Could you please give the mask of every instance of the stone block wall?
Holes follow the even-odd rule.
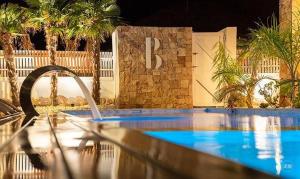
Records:
[[[118,96],[117,103],[119,108],[193,108],[192,91],[192,28],[188,27],[173,28],[161,27],[141,27],[123,26],[117,28],[116,32],[117,34],[117,51],[117,60],[119,72],[117,83],[119,91],[117,92]],[[151,38],[151,68],[146,68],[146,38]],[[158,62],[157,58],[161,59],[162,63],[160,67],[156,69],[156,66]]]
[[[293,1],[297,1],[295,0],[279,0],[279,17],[280,27],[281,29],[288,28],[292,25],[292,19],[293,5]],[[288,68],[284,63],[281,63],[280,66],[280,79],[289,79],[290,77],[289,73]]]

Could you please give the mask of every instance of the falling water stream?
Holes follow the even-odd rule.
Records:
[[[95,102],[90,93],[88,89],[81,79],[77,76],[73,74],[70,75],[73,77],[80,87],[89,105],[91,109],[93,118],[96,119],[101,119],[102,121],[102,117],[99,111]]]

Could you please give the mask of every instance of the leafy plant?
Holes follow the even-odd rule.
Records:
[[[242,94],[238,92],[234,92],[230,93],[230,94],[227,100],[227,106],[228,108],[243,107],[247,106],[245,99],[245,96]]]
[[[300,108],[300,95],[298,94],[295,98],[293,102],[295,108]]]
[[[265,108],[269,107],[269,104],[267,103],[261,103],[259,107],[261,108]]]
[[[248,108],[253,108],[253,94],[255,86],[264,78],[262,77],[255,78],[251,75],[244,74],[240,65],[237,60],[232,58],[226,51],[225,47],[222,43],[218,43],[217,46],[218,47],[217,52],[214,58],[214,66],[215,70],[214,74],[212,78],[213,80],[218,82],[216,94],[217,100],[220,102],[227,99],[229,106],[234,100],[229,101],[230,97],[234,95],[238,94],[245,97],[245,102]],[[235,99],[237,98],[232,98]]]
[[[278,84],[277,84],[273,81],[270,82],[264,85],[265,86],[259,89],[259,94],[263,96],[264,96],[265,101],[267,102],[268,106],[276,107],[277,109],[279,100],[278,90],[278,86],[279,88]]]
[[[282,68],[285,66],[288,72],[288,78],[284,79],[285,83],[289,83],[291,87],[290,89],[289,96],[290,100],[293,101],[296,95],[296,91],[298,78],[297,70],[299,66],[300,60],[299,55],[300,57],[300,21],[296,21],[292,26],[284,28],[280,28],[280,26],[277,21],[276,17],[272,17],[268,25],[267,25],[261,23],[257,23],[259,29],[251,29],[251,40],[250,45],[252,52],[261,57],[279,59],[283,65]],[[299,19],[299,16],[297,14],[296,19]]]

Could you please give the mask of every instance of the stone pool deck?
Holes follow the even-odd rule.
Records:
[[[174,178],[277,178],[275,177],[220,158],[153,138],[144,134],[142,128],[138,130],[115,126],[108,124],[96,123],[86,119],[58,113],[50,116],[43,116],[23,122],[24,116],[14,117],[6,120],[6,123],[0,126],[1,139],[0,150],[0,177],[5,178],[101,178],[139,179],[148,178],[158,179]]]

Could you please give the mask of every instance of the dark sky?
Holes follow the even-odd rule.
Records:
[[[249,28],[255,28],[255,22],[261,20],[264,22],[274,13],[278,16],[278,0],[116,0],[121,9],[121,15],[124,21],[129,25],[152,26],[191,26],[195,32],[218,31],[228,26],[238,26],[238,36],[246,37]],[[0,0],[1,1],[11,1],[20,3],[21,0]],[[44,38],[41,34],[38,38]],[[43,46],[42,44],[37,46]],[[107,49],[110,46],[109,43]]]
[[[259,21],[259,19],[266,22],[266,19],[274,13],[278,16],[278,8],[279,0],[118,0],[118,4],[120,5],[122,14],[121,14],[130,24],[135,25],[158,26],[192,26],[194,31],[198,32],[205,31],[218,31],[227,26],[237,26],[239,35],[243,36],[248,33],[249,27],[255,27],[255,21]]]

